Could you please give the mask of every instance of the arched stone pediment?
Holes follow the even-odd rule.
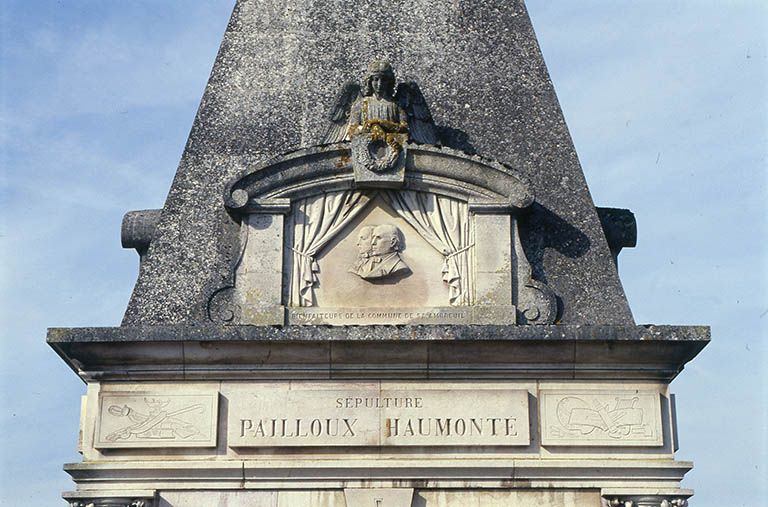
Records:
[[[498,208],[506,208],[512,213],[531,205],[535,197],[527,177],[515,170],[493,160],[447,148],[413,144],[406,144],[404,152],[404,177],[402,182],[364,182],[356,180],[349,142],[311,147],[287,153],[250,169],[227,186],[224,197],[227,208],[236,213],[247,213],[249,209],[279,204],[281,199],[293,200],[329,192],[365,188],[393,188],[438,194],[467,201],[472,205],[491,205]]]
[[[295,150],[256,166],[233,180],[225,189],[224,204],[241,222],[238,259],[233,259],[232,285],[220,289],[208,303],[211,320],[240,324],[332,324],[434,324],[445,323],[546,324],[554,321],[556,314],[555,296],[544,284],[531,279],[531,270],[521,243],[516,214],[533,203],[535,197],[526,176],[501,163],[448,148],[410,143],[403,144],[385,168],[370,162],[378,156],[374,143],[355,145],[356,140]],[[397,297],[398,305],[392,306],[392,294],[399,290],[414,294],[441,293],[439,301],[417,297]],[[389,210],[389,218],[367,212],[374,205]],[[374,250],[376,240],[390,246],[379,251]],[[420,255],[417,244],[430,245]]]

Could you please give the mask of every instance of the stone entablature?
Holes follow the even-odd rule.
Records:
[[[68,472],[93,495],[128,488],[155,491],[159,502],[180,495],[178,478],[183,477],[184,489],[231,490],[254,495],[254,500],[271,488],[321,490],[412,488],[423,496],[431,492],[420,488],[418,477],[430,477],[431,488],[452,488],[459,484],[473,487],[473,494],[482,496],[485,489],[543,485],[564,490],[594,491],[594,503],[601,492],[605,498],[650,496],[651,490],[680,496],[679,482],[691,464],[674,460],[675,436],[673,400],[666,382],[607,380],[549,380],[488,381],[479,372],[476,379],[417,380],[331,379],[323,381],[281,380],[278,367],[272,379],[250,380],[168,382],[159,380],[137,383],[111,380],[91,381],[83,405],[81,450],[85,463],[67,466]],[[546,428],[560,417],[548,414],[545,406],[550,396],[559,401],[562,396],[592,401],[595,412],[571,418],[572,422],[593,424],[595,432],[605,423],[611,435],[595,440],[588,431],[570,434],[571,441],[546,442]],[[631,385],[643,413],[641,422],[663,437],[661,443],[636,440],[636,433],[623,431],[621,417],[605,399],[624,400]],[[116,419],[125,427],[115,428],[116,407],[142,410],[147,401],[173,400],[154,412],[154,421]],[[101,444],[106,419],[112,432],[123,432],[125,445],[106,448]],[[201,409],[213,398],[218,414],[213,423]],[[198,438],[200,433],[216,435],[211,448],[200,447]],[[366,357],[393,356],[386,348],[370,348]],[[356,490],[351,496],[367,494]]]
[[[486,459],[484,447],[493,447],[500,456],[555,458],[568,456],[572,447],[582,448],[582,454],[596,456],[648,456],[671,459],[675,438],[673,401],[665,384],[637,382],[633,397],[642,400],[634,414],[621,407],[629,392],[624,383],[571,383],[565,393],[563,382],[496,382],[491,385],[476,381],[379,381],[349,382],[331,380],[320,382],[284,381],[240,382],[189,382],[181,386],[148,381],[141,384],[113,382],[94,383],[85,399],[81,451],[88,460],[131,458],[152,459],[162,457],[169,449],[185,449],[183,456],[198,459],[213,453],[227,459],[246,458],[250,455],[286,457],[285,449],[292,448],[291,454],[308,456],[346,447],[375,448],[380,456],[422,452],[428,447],[444,447],[448,453],[468,459]],[[600,401],[586,407],[572,403],[559,413],[552,413],[549,406],[552,398],[559,400],[615,400],[620,407]],[[570,432],[561,432],[553,439],[550,432],[553,425],[565,425]]]

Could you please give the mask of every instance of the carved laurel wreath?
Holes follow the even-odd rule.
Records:
[[[385,140],[377,139],[372,136],[368,137],[365,146],[361,146],[362,149],[355,150],[355,157],[360,165],[373,172],[380,173],[390,170],[395,166],[402,151],[402,147],[391,135],[387,135]],[[384,156],[377,156],[376,152],[381,145],[387,147]]]

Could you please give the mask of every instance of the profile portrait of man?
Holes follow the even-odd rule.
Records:
[[[357,259],[353,265],[348,271],[362,277],[368,272],[371,258],[371,242],[374,226],[370,225],[365,225],[359,230],[358,239],[356,244],[358,251],[358,255]]]
[[[367,274],[361,276],[366,279],[377,279],[387,277],[398,274],[402,275],[412,272],[400,256],[404,243],[402,232],[395,226],[390,224],[376,225],[373,229],[371,238],[370,261]]]

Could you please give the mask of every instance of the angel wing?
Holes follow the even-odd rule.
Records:
[[[398,103],[408,114],[408,119],[410,139],[420,144],[425,144],[438,145],[440,142],[432,116],[426,101],[417,83],[413,82],[404,82],[399,84],[395,95],[395,99]]]
[[[329,116],[331,123],[323,139],[323,144],[330,144],[344,141],[347,135],[347,126],[351,107],[354,102],[360,95],[361,88],[359,84],[352,82],[347,82],[338,95],[336,99],[334,107]]]

